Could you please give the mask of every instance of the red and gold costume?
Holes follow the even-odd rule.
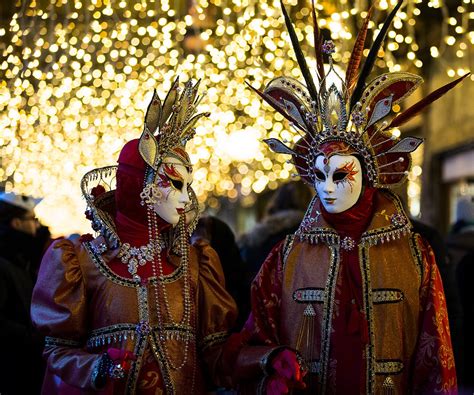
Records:
[[[252,312],[244,330],[249,344],[260,344],[262,347],[245,346],[239,354],[236,370],[244,372],[240,378],[252,379],[248,367],[255,366],[276,347],[287,346],[299,351],[307,365],[308,372],[305,379],[308,387],[307,393],[349,394],[368,393],[380,394],[439,393],[451,394],[456,392],[456,379],[445,300],[441,281],[431,248],[418,235],[411,232],[409,223],[397,199],[387,191],[366,190],[364,196],[353,209],[334,215],[328,214],[316,199],[298,232],[273,249],[252,285]],[[357,247],[345,250],[342,240],[349,235],[357,240]],[[304,226],[314,217],[311,227]],[[257,381],[263,378],[253,376]]]
[[[162,106],[156,92],[145,116],[145,128],[140,139],[129,141],[120,152],[119,165],[93,170],[85,175],[81,186],[88,205],[87,214],[93,226],[101,235],[96,238],[83,236],[77,241],[61,240],[54,243],[44,257],[33,296],[32,317],[34,323],[46,337],[47,371],[43,387],[43,394],[84,394],[93,393],[116,394],[204,394],[223,370],[221,347],[236,318],[236,305],[225,289],[224,277],[217,254],[210,246],[202,242],[189,246],[188,239],[196,220],[197,202],[190,186],[191,166],[183,145],[194,133],[192,127],[201,114],[195,115],[197,85],[187,84],[180,96],[176,79]],[[158,216],[158,211],[177,222],[172,224]]]

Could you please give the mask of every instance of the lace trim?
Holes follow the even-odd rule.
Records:
[[[45,336],[45,346],[61,346],[74,347],[80,347],[82,344],[80,342],[68,339],[67,339],[52,337],[47,336],[46,338]]]
[[[375,373],[378,374],[397,374],[401,373],[404,368],[404,365],[402,361],[398,360],[377,360],[375,363]]]
[[[404,295],[402,291],[397,289],[373,289],[375,290],[372,290],[373,300],[373,304],[396,303],[401,301],[404,299]]]
[[[227,331],[223,331],[225,332],[218,332],[205,336],[200,343],[201,352],[202,351],[214,345],[222,343],[228,338],[229,334]]]
[[[293,300],[299,303],[306,303],[310,302],[317,303],[324,303],[325,290],[322,288],[301,288],[294,291],[293,296]]]

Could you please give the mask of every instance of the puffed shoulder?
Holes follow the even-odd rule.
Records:
[[[225,284],[225,282],[223,271],[221,264],[225,264],[225,262],[221,263],[216,251],[210,245],[207,240],[199,239],[192,243],[192,247],[196,254],[199,266],[200,275],[209,276],[219,279],[220,283]]]
[[[85,298],[85,286],[81,267],[77,252],[80,242],[62,239],[52,243],[43,257],[37,281],[33,291],[31,313],[33,323],[46,336],[57,336],[68,339],[76,339],[82,335],[81,331],[86,307]]]
[[[227,335],[229,329],[233,327],[237,314],[237,309],[234,301],[225,288],[225,280],[220,260],[215,250],[211,247],[207,241],[202,240],[198,240],[192,245],[192,249],[197,256],[199,271],[199,290],[200,332],[202,337],[201,346],[204,349],[217,342],[223,341]]]

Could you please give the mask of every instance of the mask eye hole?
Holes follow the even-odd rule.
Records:
[[[170,179],[171,182],[173,187],[178,190],[181,190],[183,187],[183,181],[179,180]]]
[[[314,174],[315,174],[316,179],[319,181],[324,181],[326,178],[323,172],[320,171],[316,169]]]
[[[337,171],[333,174],[333,178],[334,182],[342,181],[346,178],[349,173],[344,171]]]

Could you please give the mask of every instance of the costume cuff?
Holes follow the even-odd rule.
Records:
[[[233,376],[235,380],[245,380],[254,379],[262,375],[269,375],[268,363],[275,354],[275,353],[287,347],[281,346],[244,346],[240,351],[237,358],[234,374]]]

